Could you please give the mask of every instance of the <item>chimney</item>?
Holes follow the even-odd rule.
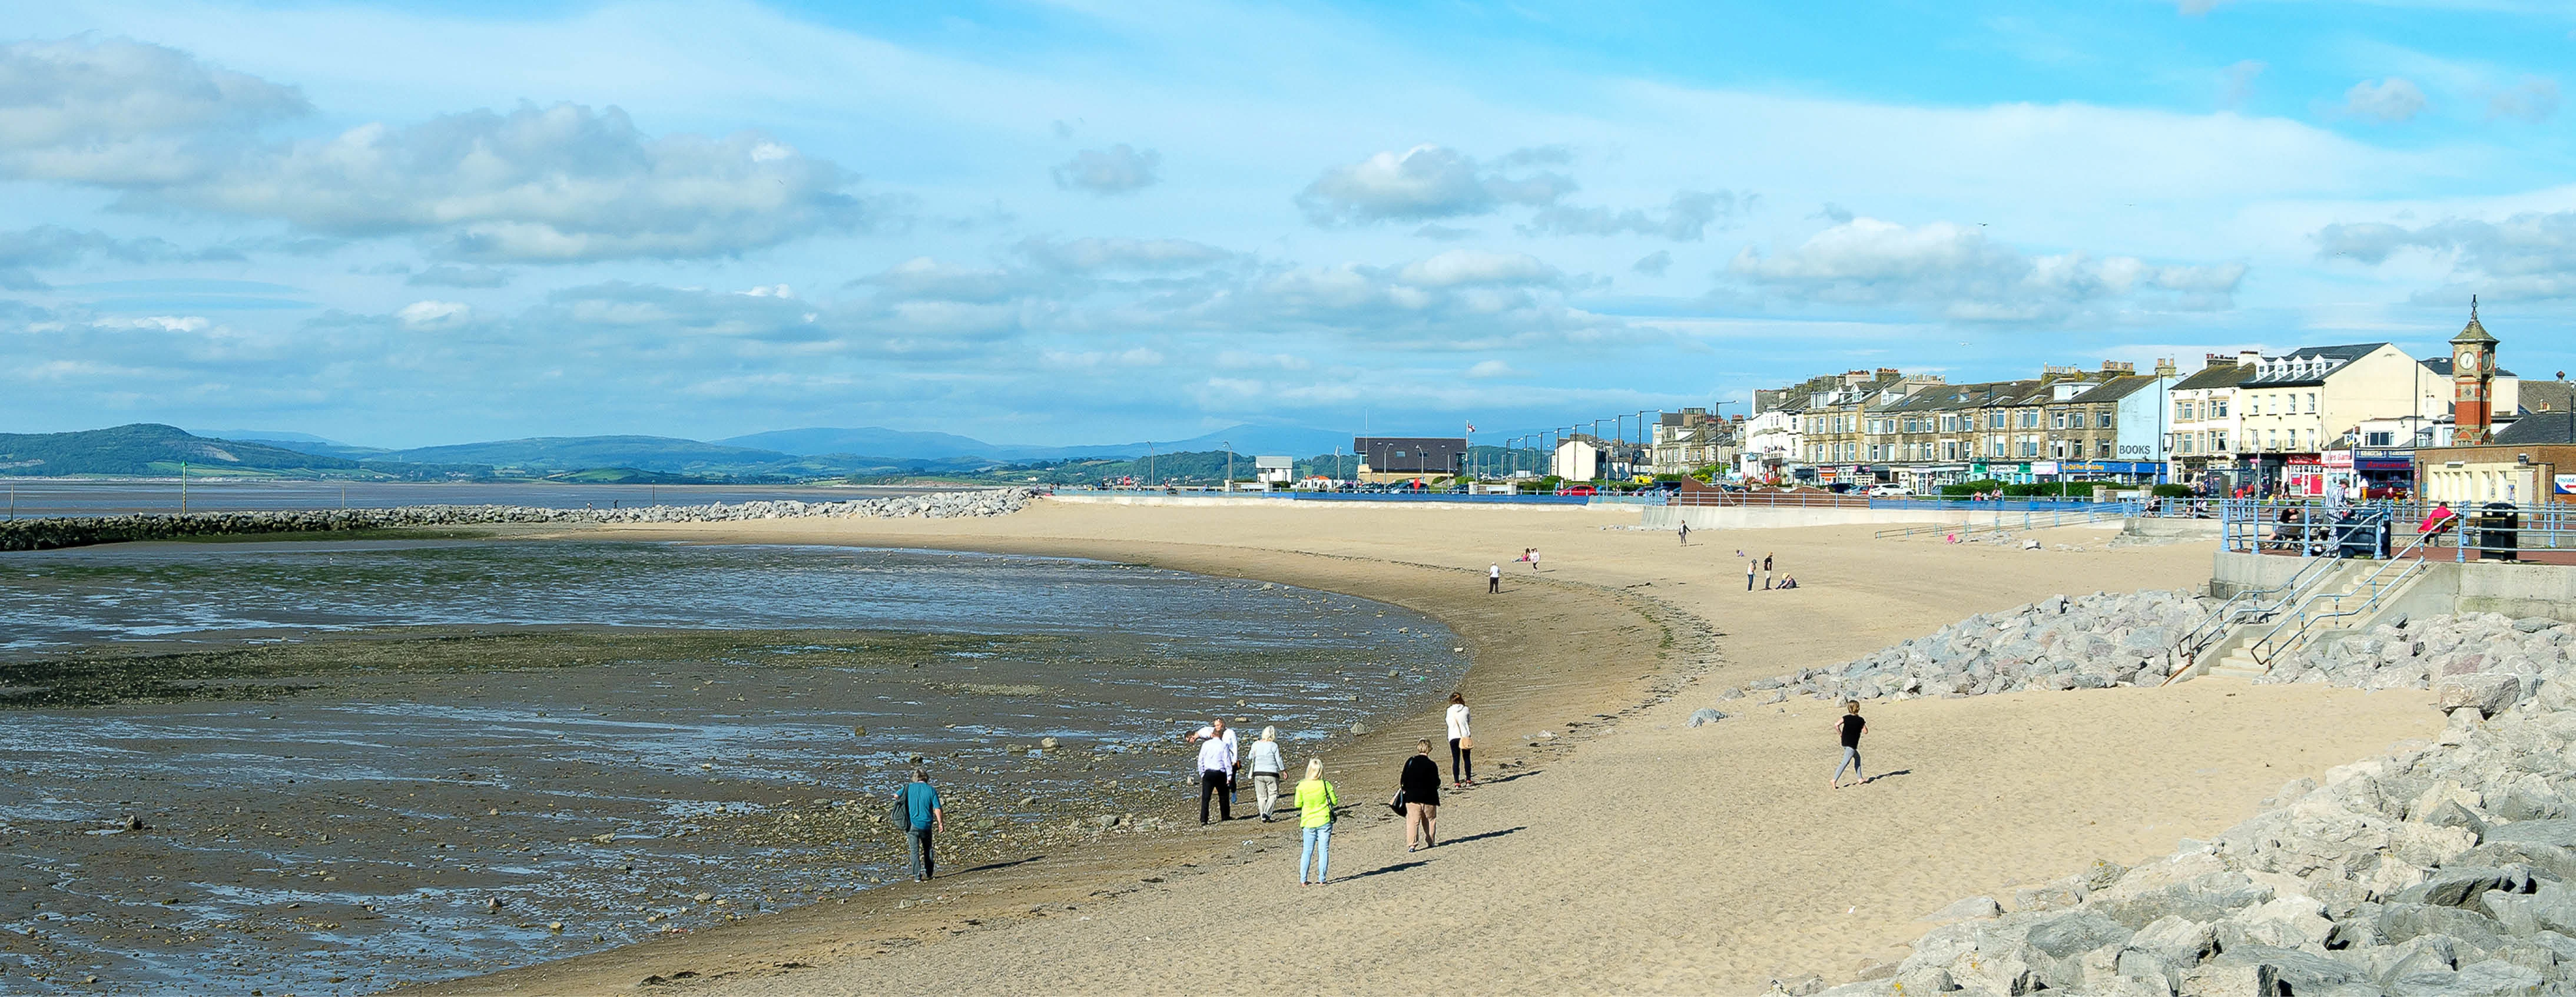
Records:
[[[2232,359],[2223,354],[2213,353],[2205,353],[2204,366],[2214,366],[2224,362],[2232,362]]]
[[[2260,351],[2250,350],[2240,350],[2237,361],[2238,366],[2251,368],[2260,358]]]
[[[2178,368],[2174,358],[2159,358],[2156,362],[2154,370],[2155,376],[2162,378],[2175,377],[2178,373]]]

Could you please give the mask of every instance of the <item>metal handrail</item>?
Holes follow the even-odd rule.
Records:
[[[2238,625],[2268,618],[2330,576],[2343,563],[2333,558],[2312,558],[2288,579],[2273,587],[2238,592],[2215,607],[2176,642],[2185,662],[2196,661],[2199,653]],[[2280,596],[2269,605],[2263,605],[2266,598]]]
[[[2307,610],[2317,599],[2327,597],[2326,592],[2311,593],[2270,629],[2247,646],[2248,652],[2258,664],[2268,665],[2279,656],[2297,649],[2316,621],[2357,614],[2377,605],[2385,592],[2425,569],[2422,554],[2424,536],[2420,537],[2379,565],[2352,588],[2331,595],[2338,603],[2337,611],[2310,617]],[[2358,608],[2340,608],[2343,600],[2366,592],[2366,597]],[[2381,577],[2392,569],[2398,569],[2398,576],[2382,584]],[[2271,646],[2277,638],[2283,641],[2277,648]],[[2295,624],[2296,628],[2288,631],[2285,639],[2284,630]]]
[[[2082,525],[2115,518],[2126,519],[2139,515],[2138,503],[2123,501],[2108,503],[2092,503],[2096,508],[2080,510],[2069,509],[2051,510],[2022,510],[2022,523],[2018,526],[2008,525],[2002,520],[2007,510],[1997,510],[1995,519],[1989,523],[1941,523],[1919,524],[1875,532],[1874,539],[1902,538],[1920,533],[1956,530],[1963,535],[1975,535],[2019,529],[2023,530],[2044,529],[2070,525]],[[2045,524],[2036,522],[2032,517],[2043,512],[2052,518]],[[2070,522],[2066,517],[2077,514],[2083,517]]]

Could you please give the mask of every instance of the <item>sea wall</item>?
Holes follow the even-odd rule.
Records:
[[[1003,515],[1020,510],[1035,493],[1028,489],[991,489],[833,502],[769,501],[688,506],[653,506],[619,509],[562,509],[522,506],[423,505],[383,509],[212,512],[29,519],[0,523],[0,551],[38,550],[122,542],[181,539],[190,537],[511,524],[691,523],[792,518],[938,518]]]

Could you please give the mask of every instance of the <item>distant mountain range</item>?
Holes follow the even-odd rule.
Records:
[[[1336,432],[1290,427],[1239,426],[1191,439],[1082,446],[997,445],[953,434],[870,428],[808,428],[760,433],[712,442],[652,436],[546,437],[399,449],[360,446],[293,432],[241,430],[194,434],[166,425],[136,424],[106,429],[54,434],[0,434],[0,475],[172,475],[184,460],[195,474],[218,468],[226,474],[421,478],[544,477],[565,480],[790,480],[918,474],[978,474],[1013,465],[1070,460],[1119,460],[1156,454],[1230,451],[1243,456],[1270,454],[1305,457],[1348,449],[1349,437]]]

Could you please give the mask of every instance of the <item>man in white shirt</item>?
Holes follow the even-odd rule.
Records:
[[[1201,825],[1208,824],[1210,795],[1216,796],[1222,821],[1230,821],[1233,773],[1238,757],[1238,744],[1236,736],[1220,717],[1190,735],[1187,741],[1198,744],[1198,772],[1201,791]]]
[[[1499,593],[1499,584],[1502,573],[1498,563],[1489,565],[1488,588],[1488,594]]]

